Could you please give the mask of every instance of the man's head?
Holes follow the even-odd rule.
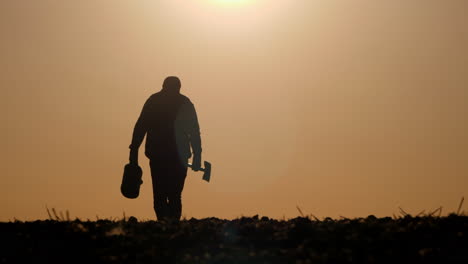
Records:
[[[176,92],[175,91],[179,92],[180,91],[181,83],[179,78],[175,76],[170,76],[166,78],[163,83],[163,90],[172,91]]]

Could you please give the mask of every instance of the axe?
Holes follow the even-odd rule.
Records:
[[[206,161],[204,161],[204,168],[199,168],[201,169],[199,170],[204,172],[203,177],[202,179],[208,182],[210,181],[211,175],[211,163]],[[187,166],[192,168],[192,164],[189,163]]]

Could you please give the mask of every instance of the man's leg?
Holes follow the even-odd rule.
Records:
[[[170,212],[169,207],[167,201],[168,196],[167,191],[169,186],[168,185],[168,169],[167,164],[164,160],[160,159],[150,159],[150,166],[152,179],[153,191],[153,204],[156,216],[159,221],[164,219],[170,217]]]
[[[172,173],[171,174],[170,188],[168,192],[168,196],[170,216],[173,220],[179,221],[181,216],[182,209],[181,196],[183,189],[185,180],[187,173],[187,168],[180,162],[178,158],[171,162]]]

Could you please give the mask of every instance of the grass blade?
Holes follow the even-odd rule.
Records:
[[[424,213],[425,211],[426,210],[422,210],[421,212],[416,215],[416,217],[418,217]]]
[[[400,207],[398,207],[400,211],[400,213],[404,216],[409,216],[411,215],[406,212]]]
[[[60,221],[60,219],[56,212],[55,208],[52,208],[52,211],[57,221]]]
[[[316,221],[320,221],[318,217],[317,218],[314,214],[310,214]]]
[[[49,217],[50,220],[53,220],[53,218],[47,206],[46,207],[47,213]]]
[[[435,210],[428,214],[428,216],[433,216],[434,214],[442,209],[442,207],[440,207],[436,209]]]
[[[299,207],[300,206],[296,206],[297,209],[302,217],[304,217],[304,215],[302,211]]]
[[[458,216],[460,213],[460,211],[462,207],[464,201],[464,197],[462,197],[460,203],[458,207],[457,214]]]

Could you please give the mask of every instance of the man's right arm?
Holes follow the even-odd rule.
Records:
[[[147,131],[147,119],[149,108],[150,103],[149,102],[149,98],[145,103],[142,110],[140,115],[134,127],[131,145],[129,146],[130,150],[130,158],[129,156],[130,163],[137,164],[138,164],[138,152],[140,145],[141,145]]]

